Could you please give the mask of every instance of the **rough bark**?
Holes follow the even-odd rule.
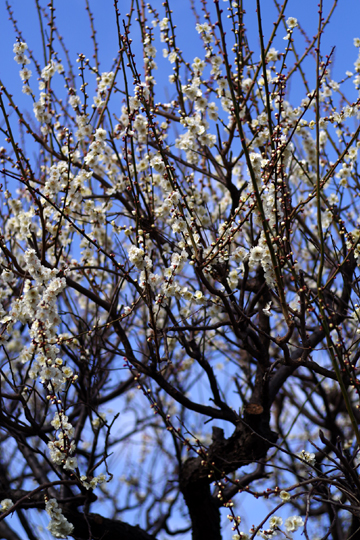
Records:
[[[223,431],[217,428],[213,429],[213,441],[208,450],[206,457],[189,458],[183,465],[180,472],[180,488],[188,508],[192,524],[192,540],[221,540],[219,507],[215,499],[211,494],[210,485],[214,480],[232,472],[243,466],[260,460],[266,456],[268,450],[277,439],[277,434],[271,431],[269,427],[269,416],[264,414],[258,415],[245,415],[244,420],[239,422],[232,436],[227,439],[224,438]]]
[[[77,512],[64,511],[62,512],[74,526],[74,530],[71,536],[76,540],[155,540],[155,537],[149,534],[137,526],[132,526],[121,521],[105,518],[98,514],[90,514],[86,516]]]

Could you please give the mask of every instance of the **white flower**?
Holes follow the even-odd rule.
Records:
[[[101,84],[106,87],[112,86],[111,85],[114,79],[114,74],[111,70],[111,72],[106,72],[102,73],[101,78]]]
[[[168,58],[171,64],[175,63],[175,62],[177,58],[177,53],[175,51],[171,52],[168,56]]]
[[[25,67],[19,72],[22,80],[29,80],[31,78],[32,72],[31,70]]]
[[[298,22],[296,18],[292,17],[289,17],[286,22],[287,26],[292,29],[298,26]]]
[[[195,57],[192,66],[194,70],[194,71],[202,73],[206,65],[204,61],[197,57]]]
[[[212,102],[208,104],[208,108],[207,111],[208,115],[211,120],[216,121],[218,118],[218,108],[215,103],[216,102]]]
[[[27,46],[26,42],[16,42],[13,47],[13,52],[16,54],[23,54],[28,48],[28,44]]]
[[[69,103],[74,109],[80,106],[81,105],[81,101],[79,97],[80,96],[75,95],[71,95],[69,98]]]
[[[203,294],[200,290],[198,290],[194,293],[193,298],[197,304],[203,304],[205,302],[205,298]]]
[[[3,499],[1,502],[0,500],[1,510],[5,511],[12,507],[14,503],[13,502],[11,499]]]
[[[106,421],[106,416],[104,413],[100,413],[96,418],[92,420],[92,426],[96,429],[97,429],[102,426],[103,426]]]
[[[15,61],[19,64],[23,65],[27,65],[30,63],[30,59],[24,54],[17,54],[14,58]]]
[[[95,138],[97,141],[104,142],[107,136],[107,134],[106,130],[102,128],[98,128],[95,133]]]
[[[76,457],[68,457],[63,467],[66,470],[75,470],[77,467],[77,461]]]
[[[49,79],[53,77],[53,76],[56,72],[56,65],[52,60],[48,65],[44,67],[41,73],[41,76],[44,81],[48,81]]]
[[[285,502],[290,500],[291,496],[287,491],[283,490],[281,490],[279,495],[282,500],[283,501]]]
[[[300,458],[308,463],[310,464],[308,465],[314,466],[316,462],[315,453],[311,453],[307,452],[304,450],[303,449],[299,455]]]
[[[99,95],[98,93],[97,95],[93,97],[94,104],[96,108],[100,108],[104,106],[105,102],[101,97],[100,93]]]
[[[266,61],[269,62],[275,61],[274,62],[278,60],[278,52],[273,46],[268,52],[266,56]]]
[[[55,499],[51,499],[46,502],[45,508],[51,519],[50,523],[48,524],[47,528],[55,538],[67,538],[72,532],[74,528],[72,524],[68,522],[66,518],[63,516],[61,508],[58,507],[58,503]]]
[[[260,262],[262,259],[264,255],[264,249],[260,246],[257,246],[253,247],[250,253],[250,258],[251,262]]]
[[[211,32],[211,28],[208,23],[204,23],[202,24],[196,24],[196,29],[199,34],[203,32],[204,32],[207,34],[209,34]]]
[[[60,429],[61,425],[61,419],[58,413],[56,413],[54,418],[51,423],[51,424],[56,430]]]
[[[198,97],[200,97],[202,94],[201,90],[196,86],[194,85],[187,85],[182,87],[183,92],[184,92],[189,99],[193,101]]]
[[[162,159],[161,155],[156,155],[152,158],[151,163],[151,165],[158,173],[163,174],[165,171],[165,165]]]
[[[237,287],[239,282],[238,276],[238,272],[236,269],[229,271],[229,275],[227,281],[229,286],[231,290],[233,290]]]
[[[145,265],[144,258],[144,250],[135,246],[131,246],[129,250],[129,260],[139,269],[143,269]]]
[[[159,22],[160,29],[162,30],[162,31],[168,28],[169,19],[165,17]]]
[[[333,205],[337,205],[339,204],[339,200],[338,196],[334,193],[332,193],[328,198],[328,200],[329,204],[333,206]]]
[[[283,519],[280,517],[276,516],[272,516],[269,521],[269,525],[271,529],[273,529],[277,528],[281,526],[283,522]]]
[[[285,525],[287,532],[294,532],[298,530],[298,528],[304,525],[303,519],[299,516],[291,516],[285,520]]]
[[[65,365],[62,369],[62,372],[65,377],[68,378],[72,377],[73,373],[72,369],[70,367],[66,366]]]
[[[32,91],[30,87],[31,86],[29,86],[25,84],[22,88],[22,92],[27,95],[32,95]]]
[[[154,46],[149,44],[150,45],[146,45],[145,50],[146,54],[150,57],[153,57],[153,59],[156,55],[157,50],[156,49]]]
[[[215,74],[219,73],[220,68],[223,64],[223,59],[219,56],[214,56],[210,58],[210,63],[211,61],[212,67],[211,74]]]

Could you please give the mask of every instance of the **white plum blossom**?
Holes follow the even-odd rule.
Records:
[[[311,453],[304,450],[302,450],[299,455],[299,457],[310,465],[313,466],[316,464],[316,458],[315,453]]]
[[[277,516],[272,516],[269,521],[269,527],[273,529],[278,528],[283,524],[283,520],[281,517]]]
[[[283,502],[286,502],[290,500],[291,498],[291,494],[284,490],[281,490],[279,495]]]
[[[56,72],[62,73],[64,70],[63,65],[57,62],[51,61],[48,65],[44,67],[41,73],[41,76],[44,81],[48,81],[49,80],[53,77]]]
[[[174,51],[172,52],[168,55],[169,62],[172,64],[175,63],[175,62],[178,57],[177,53]]]
[[[68,457],[65,462],[63,466],[64,470],[68,470],[73,471],[77,468],[78,464],[77,463],[77,458],[75,457]]]
[[[278,60],[278,54],[279,54],[277,50],[273,47],[271,48],[270,48],[266,56],[267,63],[268,62],[274,62]]]
[[[296,18],[294,17],[289,17],[286,21],[287,26],[291,29],[292,29],[298,26],[298,22]]]
[[[18,41],[20,42],[16,42],[13,47],[13,52],[16,54],[23,54],[28,48],[28,46],[26,42],[24,42]]]
[[[161,174],[163,174],[165,171],[165,165],[161,156],[162,155],[156,155],[152,158],[151,162],[151,166],[155,169],[155,171]]]
[[[199,23],[196,24],[196,29],[199,34],[203,33],[210,34],[211,32],[211,28],[209,24],[205,22],[201,24]]]
[[[56,499],[51,499],[46,502],[45,507],[46,511],[50,517],[50,522],[47,527],[51,534],[56,538],[66,538],[74,531],[74,526],[70,523],[67,520],[62,513],[62,511],[57,502]]]
[[[26,81],[30,79],[32,74],[32,71],[29,69],[25,67],[19,72],[22,80]]]
[[[299,516],[291,516],[285,520],[285,525],[287,532],[295,532],[301,527],[305,524],[304,523],[303,519]]]
[[[202,292],[203,291],[198,290],[194,293],[193,297],[194,301],[198,304],[202,304],[206,302],[206,300]]]
[[[11,499],[7,498],[0,501],[1,509],[1,510],[5,512],[6,511],[14,505],[13,501]]]
[[[129,251],[129,260],[138,268],[142,268],[144,264],[144,250],[135,246],[131,246],[130,250]]]

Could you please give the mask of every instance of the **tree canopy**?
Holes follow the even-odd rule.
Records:
[[[100,66],[95,17],[89,1],[83,2],[94,48],[93,57],[67,45],[56,22],[57,5],[35,1],[41,35],[20,26],[9,2],[5,2],[15,33],[13,49],[20,76],[14,83],[0,68],[1,147],[0,280],[0,537],[9,540],[49,538],[148,540],[171,538],[201,540],[269,538],[304,533],[305,538],[360,539],[359,423],[360,241],[358,152],[360,147],[360,39],[355,36],[353,58],[347,58],[342,80],[333,76],[334,50],[323,47],[323,39],[336,13],[337,2],[314,4],[317,32],[309,35],[308,20],[297,20],[291,12],[291,2],[273,0],[276,17],[269,33],[263,17],[264,1],[182,1],[188,12],[188,28],[177,23],[171,2],[115,1],[113,15],[118,49],[103,70]],[[195,54],[190,58],[180,49],[190,27],[196,30]],[[36,57],[32,49],[35,39],[41,42],[43,57]],[[249,12],[256,13],[257,28],[247,26]]]

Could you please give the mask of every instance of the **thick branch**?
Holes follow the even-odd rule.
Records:
[[[266,456],[268,450],[277,439],[277,435],[270,430],[268,423],[268,414],[254,415],[256,416],[246,415],[247,423],[239,422],[232,436],[228,439],[224,439],[222,430],[214,429],[213,434],[213,442],[204,456],[188,459],[183,465],[180,472],[180,489],[184,496],[185,501],[188,507],[192,524],[193,540],[217,540],[221,539],[220,532],[219,506],[210,493],[210,483],[218,478],[221,478],[227,474],[236,470],[240,467],[260,460]]]
[[[85,517],[84,514],[68,512],[63,509],[63,512],[66,517],[74,526],[74,530],[71,536],[76,540],[89,540],[90,537],[93,540],[155,540],[155,537],[149,534],[137,526],[132,526],[121,521],[105,518],[98,514],[90,514]]]

